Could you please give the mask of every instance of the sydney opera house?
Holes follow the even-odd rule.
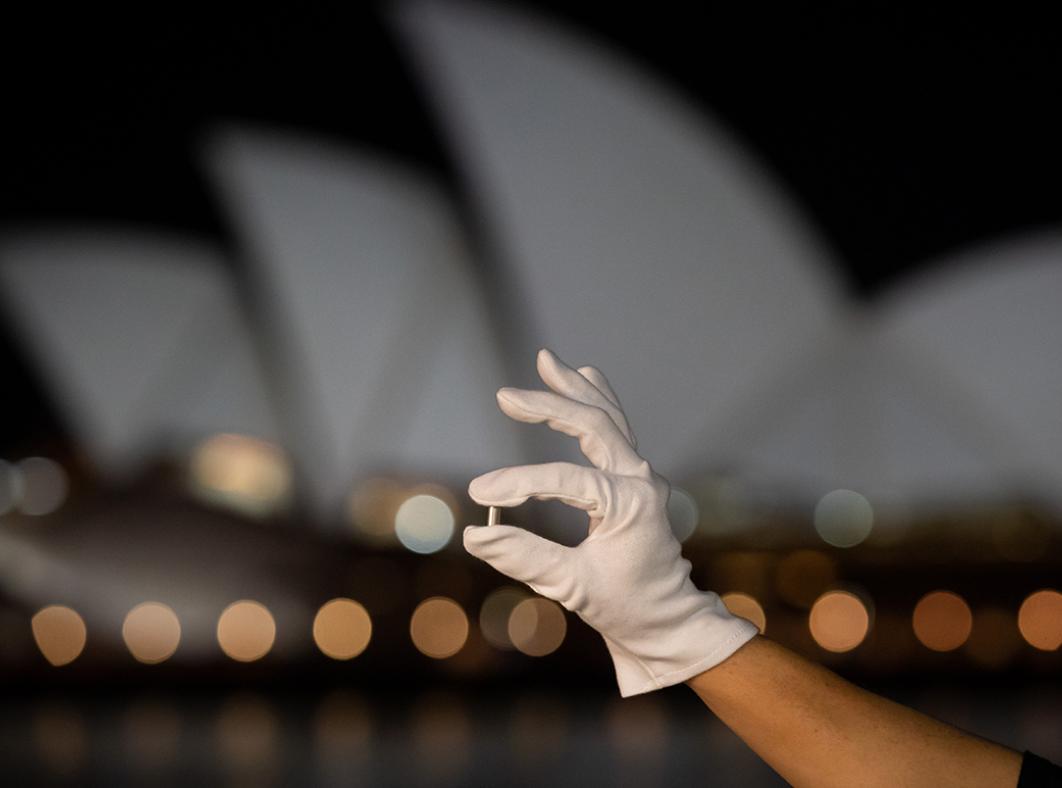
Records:
[[[674,75],[697,60],[660,54],[691,43],[664,24],[607,26],[540,5],[408,2],[351,12],[366,52],[317,53],[343,39],[328,20],[186,20],[188,63],[167,68],[151,58],[152,29],[119,70],[129,115],[188,116],[180,142],[123,138],[137,124],[99,109],[52,137],[93,127],[93,150],[128,162],[109,183],[95,153],[23,151],[0,221],[0,335],[8,395],[0,446],[0,779],[11,784],[465,785],[684,784],[708,773],[717,785],[780,785],[779,778],[679,688],[620,701],[601,639],[575,616],[464,553],[460,529],[488,517],[466,494],[467,481],[490,468],[553,459],[581,461],[573,441],[506,419],[494,402],[498,387],[534,385],[535,351],[548,346],[569,362],[604,369],[624,402],[642,454],[673,484],[667,512],[697,581],[777,641],[887,695],[995,740],[1062,759],[1062,223],[1056,195],[1062,164],[1028,137],[1055,188],[995,199],[1014,208],[995,225],[927,209],[897,243],[885,223],[843,226],[850,199],[821,195],[843,181],[794,141],[784,178],[780,139],[799,136],[803,116],[775,95],[735,102],[734,93],[753,90],[756,52],[719,29],[704,34],[713,73]],[[906,193],[922,207],[972,189],[977,177],[937,194],[901,171],[852,175],[895,183],[849,198],[869,213]],[[508,520],[570,545],[585,535],[585,517],[554,502],[505,510]],[[327,64],[318,89],[277,78],[275,59]],[[850,53],[858,24],[833,19],[809,43]],[[433,151],[379,143],[388,112]],[[162,158],[196,188],[170,195],[166,172],[139,172]],[[985,180],[1002,177],[1007,150],[978,150]],[[910,117],[867,141],[881,147],[901,125],[917,139],[922,118]],[[255,103],[228,89],[261,76]],[[102,202],[58,198],[66,181]],[[717,21],[747,30],[755,21],[733,10]],[[812,72],[778,52],[769,69]],[[941,55],[963,48],[934,27]],[[837,86],[831,118],[843,122],[845,92]],[[37,183],[37,198],[22,200],[17,183]],[[154,192],[114,194],[157,178]],[[860,249],[887,250],[865,263]]]

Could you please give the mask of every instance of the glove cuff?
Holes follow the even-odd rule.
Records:
[[[758,633],[758,628],[748,620],[731,615],[722,604],[717,595],[707,592],[705,596],[714,597],[713,604],[707,605],[677,627],[670,627],[656,637],[647,637],[634,644],[622,645],[606,637],[605,641],[613,661],[621,697],[628,697],[681,683],[723,662]]]

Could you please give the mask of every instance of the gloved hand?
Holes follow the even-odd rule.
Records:
[[[665,513],[670,487],[636,452],[636,443],[619,402],[604,376],[592,366],[573,370],[546,349],[538,352],[538,373],[552,392],[503,388],[496,395],[501,410],[515,420],[542,424],[579,439],[581,450],[594,467],[559,462],[498,469],[474,479],[469,486],[470,497],[483,506],[513,507],[530,499],[559,500],[589,513],[589,536],[576,547],[564,546],[523,529],[505,525],[466,527],[464,548],[495,568],[574,612],[602,635],[613,660],[621,695],[627,697],[685,681],[723,661],[758,632],[753,624],[729,613],[716,593],[699,591],[689,578],[691,565],[682,555]]]

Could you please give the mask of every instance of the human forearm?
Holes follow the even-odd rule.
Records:
[[[721,664],[687,681],[708,707],[778,773],[796,786],[1016,786],[1021,760],[1019,753],[983,740],[850,684],[835,674],[762,637],[756,637]]]

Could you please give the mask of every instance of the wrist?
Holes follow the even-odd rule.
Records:
[[[738,678],[746,663],[756,657],[754,653],[770,643],[759,632],[736,650],[726,659],[692,676],[684,682],[706,702],[719,699],[725,690],[733,690],[739,682]]]

